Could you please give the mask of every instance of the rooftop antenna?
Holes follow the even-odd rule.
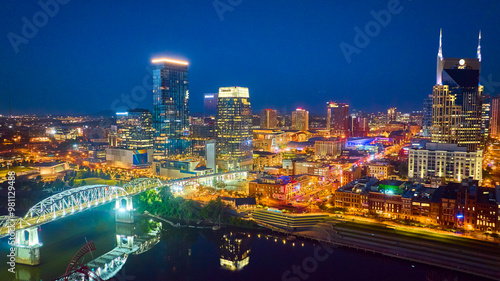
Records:
[[[481,63],[482,56],[481,55],[481,30],[479,30],[478,46],[477,49],[477,57]]]
[[[443,59],[442,48],[442,28],[440,28],[439,46],[438,56],[441,60]]]

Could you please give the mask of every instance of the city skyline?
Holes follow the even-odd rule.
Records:
[[[75,25],[74,18],[83,17],[88,8],[72,3],[60,6],[58,11],[45,25],[38,27],[36,34],[25,43],[13,45],[7,35],[2,46],[4,63],[2,71],[4,75],[1,114],[9,114],[9,95],[12,99],[12,113],[17,114],[33,113],[46,114],[89,114],[101,111],[138,108],[151,108],[151,91],[143,86],[143,79],[150,79],[147,67],[151,58],[161,54],[188,61],[190,65],[191,112],[203,112],[203,95],[226,85],[242,85],[252,90],[255,113],[267,107],[290,113],[297,107],[303,107],[313,114],[323,114],[325,102],[333,100],[350,104],[352,108],[368,112],[385,111],[389,106],[405,112],[421,109],[424,98],[432,92],[435,51],[438,44],[438,29],[443,27],[443,47],[447,57],[463,56],[471,57],[475,54],[477,32],[482,29],[483,77],[485,93],[496,95],[498,71],[493,67],[500,58],[494,51],[495,41],[494,16],[499,9],[498,4],[489,6],[487,11],[480,5],[456,3],[452,6],[437,2],[435,9],[423,12],[430,21],[416,29],[413,19],[421,17],[424,5],[402,1],[386,26],[380,26],[380,32],[369,39],[369,44],[347,57],[340,46],[343,42],[355,47],[356,27],[363,28],[374,19],[374,15],[387,8],[387,3],[367,3],[363,9],[354,9],[353,3],[341,8],[329,3],[321,3],[306,10],[318,17],[314,19],[301,14],[304,7],[300,4],[280,6],[281,2],[266,4],[270,11],[263,10],[259,3],[243,3],[220,15],[211,3],[206,3],[208,9],[196,9],[194,4],[180,3],[172,4],[196,19],[192,25],[185,26],[185,33],[174,32],[152,36],[144,27],[148,24],[171,24],[177,27],[175,20],[181,22],[179,16],[168,19],[158,18],[154,10],[152,17],[140,22],[130,8],[132,4],[126,3],[118,9],[129,17],[130,21],[113,23],[114,16],[108,19],[96,14],[85,26]],[[12,19],[5,27],[5,34],[22,35],[23,17],[29,20],[41,8],[38,4],[26,5],[8,3]],[[481,15],[476,21],[452,24],[436,16],[445,6],[450,15],[464,10]],[[126,24],[128,33],[120,31],[116,41],[105,38],[119,23]],[[246,26],[253,19],[252,12],[261,11],[261,19],[254,24],[255,30],[249,30]],[[293,25],[295,33],[286,32],[290,16],[303,20]],[[91,37],[79,46],[73,44],[79,33]],[[124,101],[121,95],[131,95],[133,90],[138,98],[129,102]],[[104,45],[100,52],[88,45],[101,41]],[[199,39],[201,47],[188,46],[187,41]],[[339,23],[323,11],[331,10],[339,17]],[[301,83],[299,77],[315,81],[313,86]],[[205,21],[207,34],[201,34],[198,27]],[[318,33],[323,26],[332,29],[322,36]],[[109,4],[99,4],[98,8],[110,8]],[[129,41],[130,36],[137,37],[138,43]],[[239,36],[244,39],[235,41],[227,39]],[[79,32],[67,34],[72,27]],[[246,45],[259,46],[250,51]],[[405,68],[412,71],[393,71]],[[276,106],[276,100],[285,101]],[[274,33],[284,33],[275,38]],[[30,77],[29,82],[21,77]],[[403,98],[401,92],[408,93]],[[23,76],[13,75],[22,72]],[[420,77],[416,83],[414,77]]]
[[[500,280],[500,85],[498,16],[500,3],[443,0],[431,4],[414,0],[356,1],[255,1],[233,0],[188,1],[97,1],[39,0],[32,2],[7,1],[4,10],[4,44],[0,44],[1,73],[0,90],[0,201],[0,241],[5,262],[0,267],[0,280],[135,280],[384,280],[389,281]]]

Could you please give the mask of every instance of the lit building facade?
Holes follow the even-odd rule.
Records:
[[[436,84],[433,89],[433,110],[432,141],[438,143],[449,143],[467,147],[468,151],[475,151],[482,148],[484,144],[482,130],[482,113],[483,87],[479,82],[481,59],[480,44],[478,45],[477,58],[443,58],[442,51],[442,37],[440,34],[440,39],[439,50],[437,60],[437,78]],[[479,34],[479,43],[481,38]]]
[[[188,72],[188,62],[164,58],[152,59],[153,67],[153,110],[154,146],[154,153],[153,157],[155,161],[169,158],[188,153],[190,146],[190,142],[186,139],[189,134],[189,107]]]
[[[422,133],[424,137],[431,137],[432,121],[433,96],[431,95],[427,96],[429,97],[424,98],[423,107],[422,128]]]
[[[498,97],[493,97],[491,100],[491,118],[490,129],[490,133],[492,137],[496,138],[500,137],[500,96],[496,96]]]
[[[295,130],[300,130],[305,131],[309,130],[309,112],[301,108],[297,108],[296,110],[292,112],[292,129]]]
[[[385,179],[387,179],[390,174],[392,170],[392,166],[387,163],[372,163],[368,165],[368,170],[369,170],[368,174],[372,177],[376,178],[380,180]]]
[[[262,196],[266,198],[272,198],[276,200],[291,200],[295,194],[299,193],[301,184],[297,181],[288,176],[276,176],[268,175],[249,182],[249,194],[254,194],[258,196]]]
[[[342,136],[347,136],[349,132],[349,105],[344,103],[328,102],[327,105],[327,113],[326,126],[328,131],[335,135]]]
[[[225,170],[252,169],[253,148],[252,137],[252,114],[248,88],[242,87],[221,87],[219,90],[217,111],[215,131],[216,136],[217,158],[217,162],[220,168]]]
[[[345,139],[334,139],[336,140],[316,141],[315,142],[314,146],[315,156],[318,158],[326,158],[330,157],[335,158],[341,155],[342,151],[345,147]]]
[[[471,178],[475,180],[482,180],[482,166],[483,154],[482,150],[472,152],[468,152],[466,147],[461,147],[456,144],[427,143],[425,148],[413,148],[409,149],[408,176],[409,180],[420,180],[428,182],[444,180],[450,182],[459,182],[465,179]]]
[[[277,128],[278,124],[277,115],[277,110],[270,109],[266,109],[261,112],[260,119],[260,128],[263,129],[273,129]]]
[[[387,112],[387,118],[388,122],[394,121],[398,121],[397,118],[397,108],[393,107],[394,108],[389,108]]]
[[[149,110],[145,109],[134,109],[127,112],[119,112],[116,114],[117,120],[117,137],[116,146],[118,147],[135,150],[142,149],[153,149],[153,137],[152,116]]]

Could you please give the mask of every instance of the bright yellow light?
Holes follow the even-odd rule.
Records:
[[[152,63],[165,62],[175,63],[177,64],[188,65],[188,63],[189,62],[176,60],[168,58],[161,57],[163,58],[157,58],[152,60]]]

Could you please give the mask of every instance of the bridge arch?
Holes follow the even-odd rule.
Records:
[[[69,189],[46,198],[39,202],[29,209],[26,215],[24,216],[24,220],[30,221],[31,224],[35,224],[40,222],[57,218],[59,216],[64,216],[68,213],[72,213],[88,209],[114,200],[122,196],[125,196],[129,194],[123,187],[104,185],[89,185],[85,186]]]

